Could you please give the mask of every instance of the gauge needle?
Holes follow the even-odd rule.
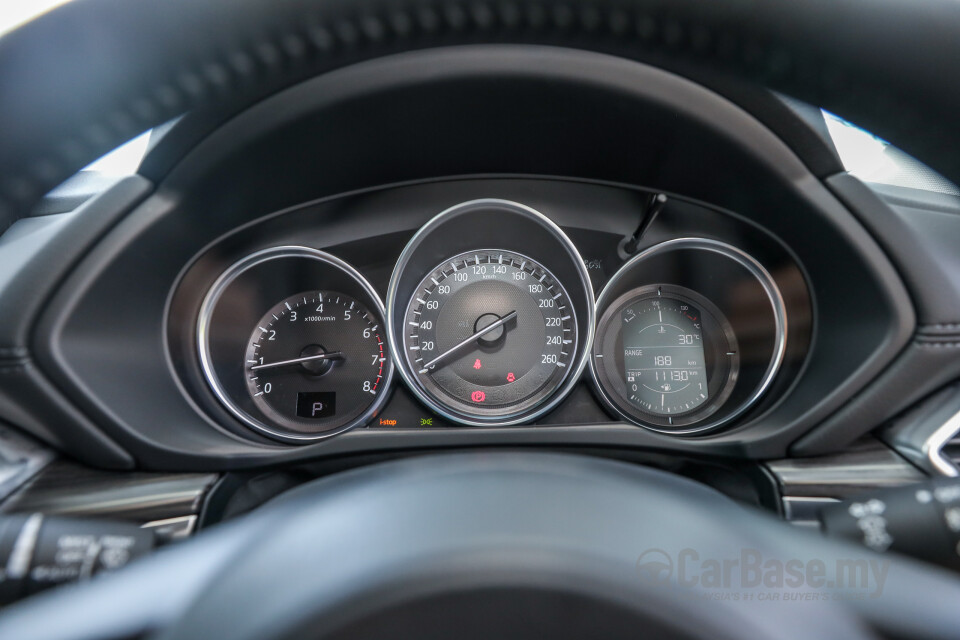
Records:
[[[329,352],[326,353],[281,361],[256,365],[250,368],[251,371],[280,367],[289,365],[298,364],[305,362],[326,359],[337,359],[342,358],[342,352]]]
[[[444,360],[449,356],[477,340],[488,333],[493,331],[502,326],[517,316],[517,311],[511,311],[496,321],[473,334],[427,363],[420,369],[419,373],[425,373],[436,366],[440,362]]]

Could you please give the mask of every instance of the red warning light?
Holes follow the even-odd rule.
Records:
[[[480,359],[476,359],[475,364],[474,362],[473,368],[478,370],[481,369],[482,365]]]
[[[509,374],[508,372],[506,379],[508,383],[511,383],[515,381],[515,377],[514,373],[510,372]]]
[[[485,392],[477,390],[471,393],[471,397],[472,401],[479,403],[485,401]]]

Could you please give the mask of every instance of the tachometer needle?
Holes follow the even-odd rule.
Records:
[[[342,352],[330,352],[326,353],[287,360],[261,364],[251,367],[250,370],[254,371],[285,366],[318,360],[329,359],[338,359],[342,358]]]
[[[425,373],[436,366],[440,362],[444,360],[464,347],[474,342],[484,335],[497,329],[505,324],[517,316],[517,312],[513,310],[499,319],[468,337],[453,347],[428,362],[420,369],[419,373]]]

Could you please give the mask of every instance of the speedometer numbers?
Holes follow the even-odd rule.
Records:
[[[519,415],[540,403],[556,391],[569,374],[577,347],[577,323],[567,292],[547,269],[532,259],[512,252],[496,250],[479,250],[460,254],[439,265],[423,279],[407,306],[404,321],[403,350],[416,384],[433,404],[470,418],[500,420]]]
[[[505,426],[527,423],[551,411],[574,388],[585,366],[594,327],[594,298],[589,276],[576,247],[556,224],[541,213],[520,203],[496,199],[481,199],[460,203],[436,215],[413,236],[399,257],[388,287],[388,341],[398,356],[398,370],[412,392],[438,415],[467,426]],[[510,233],[509,244],[501,246],[506,228]]]

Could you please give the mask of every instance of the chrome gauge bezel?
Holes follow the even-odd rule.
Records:
[[[318,434],[298,434],[278,429],[248,414],[232,400],[221,382],[214,366],[210,340],[211,324],[215,310],[225,291],[239,278],[253,269],[270,261],[290,258],[312,260],[338,270],[356,283],[366,297],[364,301],[382,321],[386,316],[385,307],[379,295],[366,278],[352,265],[324,251],[302,246],[279,246],[261,250],[249,255],[227,268],[211,286],[201,304],[197,322],[196,343],[203,376],[218,402],[232,415],[248,427],[261,434],[285,443],[302,444],[324,440],[370,422],[378,413],[390,396],[394,369],[392,353],[388,351],[382,390],[367,409],[348,423]]]
[[[645,249],[625,263],[609,280],[597,298],[596,307],[599,311],[596,317],[602,317],[608,307],[623,296],[622,281],[633,276],[633,272],[643,261],[662,253],[680,250],[701,250],[718,254],[734,261],[754,277],[762,288],[770,304],[774,323],[773,347],[768,365],[759,383],[744,401],[720,418],[678,429],[670,429],[646,422],[623,410],[612,397],[612,391],[605,388],[598,375],[596,360],[596,344],[591,344],[589,362],[590,374],[595,391],[606,407],[617,415],[631,423],[649,430],[664,434],[678,436],[709,433],[728,425],[748,411],[761,399],[772,384],[784,360],[786,352],[788,323],[785,302],[772,276],[759,261],[735,246],[713,239],[692,237],[669,240]],[[659,283],[638,281],[633,283],[632,290]]]
[[[676,285],[657,283],[643,286],[629,290],[610,303],[603,313],[598,316],[591,361],[598,385],[603,386],[606,393],[619,395],[621,400],[645,417],[644,423],[660,427],[673,433],[683,430],[686,426],[700,423],[721,409],[727,402],[739,378],[739,357],[736,334],[720,310],[708,299],[695,291]],[[606,347],[606,341],[612,339],[618,344],[623,339],[621,334],[604,332],[605,325],[613,324],[620,325],[620,313],[624,308],[645,300],[655,300],[661,297],[687,303],[698,308],[702,335],[713,334],[711,349],[701,342],[705,356],[704,370],[726,371],[722,378],[715,377],[709,381],[708,388],[712,388],[711,397],[701,404],[687,411],[672,413],[653,413],[630,403],[629,391],[612,388],[611,368],[619,374],[622,363],[613,364],[609,356],[613,355],[616,363],[616,352],[610,354]],[[730,349],[734,350],[729,357],[724,355]],[[599,359],[601,354],[605,356],[602,363]]]
[[[592,285],[583,260],[574,244],[558,225],[542,213],[526,205],[502,199],[479,199],[461,203],[444,210],[424,225],[411,239],[402,252],[389,283],[386,303],[389,347],[396,356],[396,367],[407,386],[416,397],[438,415],[459,425],[485,427],[502,427],[527,423],[535,420],[553,409],[568,396],[580,379],[587,365],[595,324],[595,303]],[[528,256],[551,271],[572,298],[583,294],[582,311],[576,318],[578,337],[578,351],[571,361],[569,371],[558,387],[535,405],[516,413],[487,417],[467,414],[444,404],[423,389],[403,350],[404,338],[397,332],[411,300],[397,300],[401,279],[407,278],[418,283],[425,277],[429,268],[441,263],[448,257],[472,250],[499,251]],[[581,290],[574,294],[568,284],[561,282],[555,271],[527,247],[520,245],[512,238],[491,248],[467,245],[451,249],[444,255],[423,264],[416,274],[411,271],[411,260],[424,245],[430,246],[434,233],[454,217],[487,209],[494,209],[531,220],[556,244],[560,246],[577,278]]]

